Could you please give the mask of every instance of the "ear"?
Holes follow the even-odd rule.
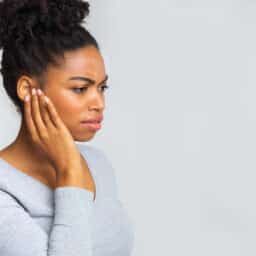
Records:
[[[32,88],[36,88],[37,87],[35,81],[29,77],[24,75],[20,77],[17,83],[17,94],[20,100],[24,101],[26,95],[31,94],[31,92]]]

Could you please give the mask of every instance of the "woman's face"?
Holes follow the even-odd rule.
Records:
[[[50,98],[54,105],[62,120],[71,133],[75,141],[87,141],[93,138],[97,130],[93,130],[81,123],[83,121],[90,119],[99,118],[103,117],[103,113],[105,106],[104,92],[107,78],[103,59],[99,51],[94,47],[90,46],[65,53],[65,61],[63,67],[49,67],[46,75],[45,86],[43,90],[46,95]]]

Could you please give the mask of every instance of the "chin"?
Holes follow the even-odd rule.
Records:
[[[96,133],[97,132],[89,132],[82,134],[79,135],[75,134],[77,135],[72,135],[74,140],[78,142],[84,142],[89,141],[95,137]]]
[[[66,126],[68,129],[74,141],[80,142],[84,142],[92,140],[99,131],[93,131],[85,129],[77,129],[77,127],[72,126],[68,126],[66,123]]]

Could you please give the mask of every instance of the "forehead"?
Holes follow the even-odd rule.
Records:
[[[73,51],[69,51],[64,54],[64,60],[61,61],[61,67],[56,67],[50,66],[48,69],[48,77],[62,77],[63,79],[67,79],[71,76],[86,76],[96,80],[101,79],[105,77],[105,67],[103,58],[99,51],[95,47],[89,46],[91,47],[80,48]]]

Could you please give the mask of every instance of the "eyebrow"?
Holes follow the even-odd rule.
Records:
[[[96,81],[92,79],[87,77],[75,76],[76,77],[72,77],[67,80],[79,80],[87,82],[91,84],[95,84],[96,82]],[[100,82],[100,84],[101,84],[107,81],[109,77],[110,76],[106,75],[103,81]]]

